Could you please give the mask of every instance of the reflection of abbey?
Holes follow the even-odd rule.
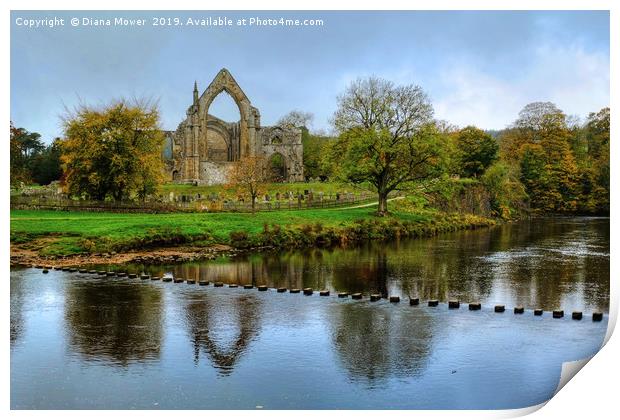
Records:
[[[193,103],[187,110],[187,118],[179,124],[176,131],[166,131],[166,148],[164,155],[171,179],[176,182],[194,182],[208,185],[226,183],[228,169],[240,158],[247,156],[261,156],[265,158],[265,167],[273,181],[303,181],[303,149],[300,129],[275,126],[261,127],[259,110],[251,105],[250,101],[232,76],[226,69],[222,69],[200,97],[195,83],[194,87]],[[226,122],[209,114],[209,108],[213,100],[224,91],[228,92],[240,110],[240,120],[236,122]]]

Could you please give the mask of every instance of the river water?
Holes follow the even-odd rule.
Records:
[[[348,249],[318,250],[259,254],[185,265],[105,267],[112,269],[211,281],[210,286],[90,275],[51,270],[48,275],[31,268],[11,270],[11,408],[97,408],[188,409],[192,408],[289,409],[349,408],[353,409],[426,408],[456,409],[521,408],[549,400],[557,386],[562,363],[589,357],[600,348],[607,326],[607,313],[602,322],[592,322],[591,312],[609,310],[609,219],[599,218],[536,219],[482,230],[453,233],[434,238],[370,244]],[[224,287],[213,288],[213,281],[333,291],[330,297]],[[446,299],[482,302],[482,310],[448,309]],[[401,303],[367,300],[370,293],[401,296]],[[360,301],[335,297],[335,291],[362,292],[366,296]],[[567,316],[553,320],[550,310],[563,308]],[[571,320],[572,310],[584,311],[583,320]],[[494,304],[506,304],[506,313],[493,313]],[[440,299],[439,307],[427,307],[426,299]],[[409,306],[408,297],[420,297],[420,306]],[[516,304],[527,308],[520,316],[511,311]],[[533,316],[533,308],[545,309],[543,316]]]

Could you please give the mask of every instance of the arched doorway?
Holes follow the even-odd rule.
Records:
[[[268,177],[271,182],[285,182],[287,179],[287,172],[286,161],[283,155],[279,153],[275,153],[270,156],[268,163]]]

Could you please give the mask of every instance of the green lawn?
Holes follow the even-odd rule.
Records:
[[[494,221],[483,217],[464,214],[447,214],[431,209],[425,209],[413,195],[402,199],[395,199],[388,204],[392,214],[386,218],[375,216],[376,205],[358,208],[335,208],[300,210],[285,210],[252,214],[246,213],[168,213],[162,214],[15,210],[11,210],[11,246],[35,251],[41,255],[64,255],[85,252],[106,252],[162,246],[185,245],[206,246],[216,244],[230,244],[241,247],[266,245],[285,246],[310,246],[315,243],[377,239],[398,236],[426,236],[452,230],[493,225]]]
[[[96,252],[110,250],[124,244],[154,243],[161,239],[161,243],[191,243],[197,241],[202,244],[219,243],[229,243],[230,232],[244,231],[251,235],[261,232],[265,224],[287,227],[321,224],[325,227],[347,226],[360,219],[374,218],[375,206],[362,208],[346,209],[324,209],[293,211],[263,212],[254,215],[237,213],[182,213],[160,214],[137,214],[16,210],[11,211],[11,242],[16,245],[37,250],[42,254],[64,254],[88,251]],[[427,221],[428,216],[404,213],[396,213],[392,216],[407,221]]]

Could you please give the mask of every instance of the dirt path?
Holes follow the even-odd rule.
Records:
[[[53,267],[73,267],[99,264],[154,263],[167,263],[214,259],[219,256],[235,256],[239,251],[227,245],[215,245],[207,248],[186,246],[176,247],[166,247],[149,250],[137,251],[131,251],[120,253],[84,254],[65,257],[42,257],[35,251],[21,248],[11,245],[11,265],[37,265]]]
[[[359,205],[348,207],[343,207],[333,208],[336,210],[343,210],[359,208],[369,207],[378,205],[378,201],[374,201],[376,202],[367,203]],[[397,197],[391,198],[386,201],[390,202],[396,200],[404,199],[406,197],[404,196],[401,196]]]

